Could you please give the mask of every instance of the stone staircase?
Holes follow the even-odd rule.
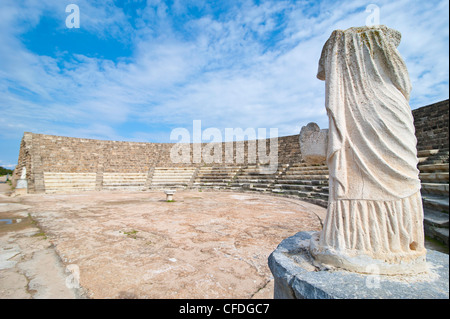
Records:
[[[298,196],[302,199],[327,208],[328,202],[328,169],[326,165],[314,165],[303,163],[294,163],[288,167],[284,174],[278,179],[272,190],[273,193]]]
[[[102,189],[105,190],[144,190],[147,177],[147,173],[143,173],[139,172],[135,173],[111,173],[103,172]]]
[[[216,167],[206,166],[204,167],[200,167],[195,178],[192,188],[207,188],[222,189],[228,187],[231,183],[234,178],[241,168],[240,166],[220,167],[221,166]]]
[[[155,167],[151,180],[149,188],[151,189],[174,188],[185,188],[191,186],[194,175],[198,169],[194,167]]]
[[[424,212],[424,227],[426,236],[439,241],[449,246],[449,149],[442,149],[440,150],[418,151],[419,163],[418,167],[420,171],[419,177],[421,180],[422,189],[421,189]]]
[[[44,177],[45,193],[64,193],[69,192],[90,191],[95,190],[96,184],[96,173],[79,173],[57,172],[43,172]]]
[[[234,190],[249,190],[263,192],[270,192],[276,182],[284,173],[289,164],[280,164],[277,169],[275,173],[271,173],[267,174],[264,172],[266,168],[264,165],[249,165],[241,169],[230,184],[228,188]]]

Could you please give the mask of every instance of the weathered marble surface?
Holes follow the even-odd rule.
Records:
[[[421,272],[425,270],[426,250],[424,246],[423,216],[416,146],[412,113],[408,102],[411,86],[407,68],[397,49],[401,36],[398,31],[382,26],[373,26],[334,31],[324,46],[319,64],[318,78],[326,82],[326,107],[329,118],[327,161],[329,172],[329,202],[327,215],[322,232],[312,239],[311,251],[315,258],[324,263],[363,273],[367,265],[374,262],[382,273],[392,274]]]
[[[312,122],[302,127],[299,136],[299,142],[302,159],[306,162],[312,164],[324,164],[326,161],[327,155],[328,133],[328,129],[321,129],[316,123]]]
[[[315,264],[309,253],[308,245],[314,232],[299,232],[293,236],[286,238],[269,257],[268,262],[269,267],[274,277],[274,299],[281,299],[449,299],[449,278],[448,255],[432,250],[427,250],[427,262],[428,272],[420,274],[406,275],[382,275],[377,273],[376,268],[372,266],[370,274],[363,274],[337,269],[322,268]]]

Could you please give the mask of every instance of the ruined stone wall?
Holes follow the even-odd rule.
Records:
[[[203,161],[199,163],[193,161],[194,149],[194,144],[188,144],[190,157],[186,163],[172,163],[170,151],[175,144],[169,143],[149,143],[109,141],[47,135],[25,132],[21,144],[18,163],[15,172],[15,179],[19,178],[23,167],[27,166],[28,189],[30,193],[45,192],[44,173],[96,173],[100,185],[103,173],[149,173],[153,167],[200,167],[208,164]],[[278,138],[278,163],[287,163],[300,160],[300,155],[297,135]],[[231,142],[233,150],[233,162],[228,164],[225,160],[225,150],[231,143],[221,143],[222,155],[222,163],[213,163],[214,166],[222,166],[256,164],[248,161],[248,141],[243,141],[243,148],[238,147],[237,142]],[[270,151],[270,139],[257,141],[266,144],[267,155]],[[238,161],[243,150],[243,162]],[[202,150],[206,147],[207,143],[203,143]]]
[[[27,167],[28,192],[33,193],[45,192],[44,173],[59,173],[96,174],[96,189],[101,189],[104,174],[117,173],[123,174],[132,173],[148,174],[149,178],[154,167],[201,167],[209,164],[202,161],[198,163],[194,162],[193,157],[195,144],[188,144],[190,156],[188,163],[172,163],[170,153],[174,143],[147,143],[97,140],[37,134],[25,132],[21,144],[18,162],[14,175],[14,179],[19,178],[23,167]],[[418,150],[448,148],[448,124],[449,102],[447,100],[420,108],[413,111],[418,141]],[[278,138],[278,164],[289,164],[301,162],[301,158],[298,134]],[[222,163],[213,163],[214,166],[243,166],[256,163],[248,162],[248,145],[253,142],[245,141],[243,151],[244,162],[237,161],[242,151],[235,142],[221,143]],[[231,143],[233,150],[233,163],[226,163],[225,150]],[[270,152],[270,139],[256,141],[259,143],[266,143],[266,154]],[[203,150],[208,144],[202,144]],[[259,163],[259,158],[255,161]]]
[[[416,136],[418,140],[418,144],[417,147],[419,151],[434,149],[449,149],[449,99],[443,101],[419,108],[412,111],[414,118],[414,122],[416,130]]]

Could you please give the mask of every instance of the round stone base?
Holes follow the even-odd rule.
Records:
[[[334,267],[360,273],[372,274],[375,272],[384,275],[410,275],[423,273],[428,271],[425,254],[411,257],[406,260],[406,258],[397,263],[390,263],[379,259],[375,259],[370,256],[366,255],[348,256],[345,252],[341,252],[325,247],[321,247],[319,243],[320,232],[316,232],[311,236],[310,245],[310,252],[316,262],[318,262],[329,268]]]
[[[449,255],[432,250],[427,250],[427,261],[428,271],[424,273],[411,275],[384,275],[377,273],[376,269],[370,274],[346,271],[340,268],[328,268],[321,264],[317,264],[310,252],[310,243],[313,232],[300,232],[282,241],[277,248],[269,257],[268,261],[269,267],[274,277],[274,299],[281,299],[449,299]]]

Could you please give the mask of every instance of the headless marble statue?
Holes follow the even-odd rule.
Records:
[[[326,82],[326,106],[329,122],[327,161],[329,172],[329,199],[327,215],[322,231],[312,238],[310,250],[315,259],[325,264],[363,273],[375,266],[381,274],[419,273],[426,270],[423,224],[423,211],[421,197],[415,131],[409,100],[411,86],[406,66],[397,49],[401,36],[399,32],[383,26],[373,26],[334,31],[324,46],[319,64],[318,78]]]

